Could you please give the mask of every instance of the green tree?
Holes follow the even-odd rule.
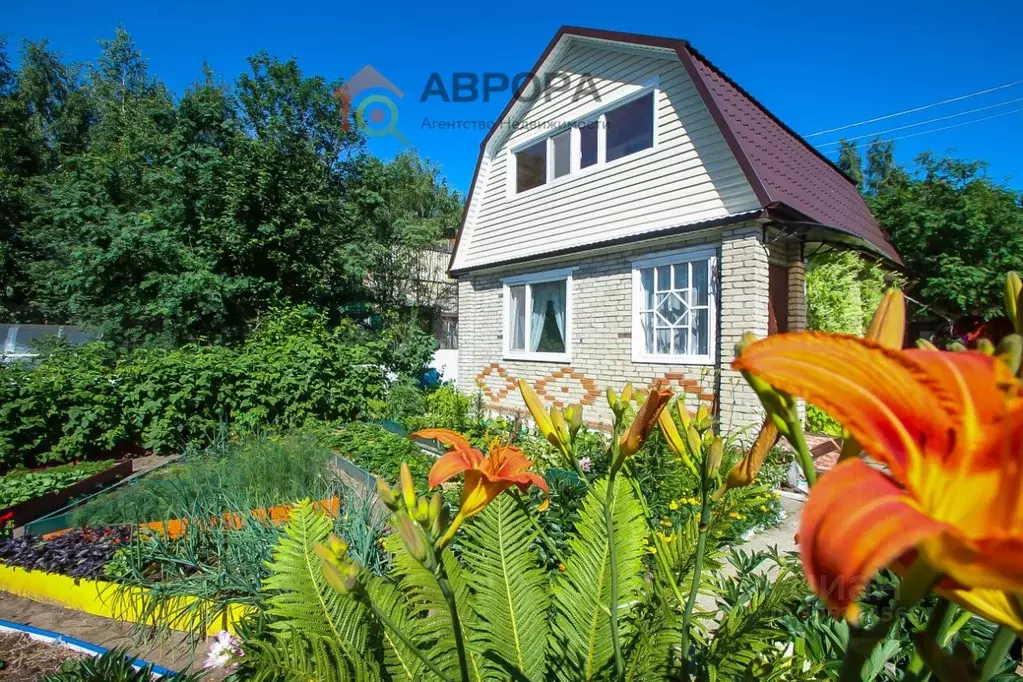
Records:
[[[144,57],[128,33],[119,27],[92,64],[69,65],[44,42],[23,44],[20,70],[12,70],[4,52],[0,64],[0,208],[0,266],[3,277],[0,316],[15,319],[84,324],[103,329],[111,339],[128,344],[175,344],[194,340],[233,341],[242,339],[265,312],[278,305],[311,305],[337,318],[354,302],[383,312],[411,304],[400,292],[420,248],[454,232],[462,200],[441,178],[438,167],[408,151],[387,163],[368,155],[360,128],[345,125],[348,111],[333,95],[342,83],[303,73],[296,62],[258,53],[233,85],[224,83],[209,69],[177,99],[148,70]]]
[[[884,171],[869,202],[879,222],[886,227],[905,262],[915,295],[937,311],[953,318],[966,313],[991,317],[1002,313],[1002,291],[1006,271],[1023,269],[1023,194],[989,180],[982,162],[937,157],[929,153],[918,156],[912,172],[893,166]]]
[[[839,154],[837,164],[840,169],[855,182],[858,189],[862,190],[864,182],[863,165],[863,161],[857,145],[853,142],[843,139],[839,141],[840,143]]]

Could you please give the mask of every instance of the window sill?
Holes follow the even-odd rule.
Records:
[[[534,362],[571,363],[571,356],[569,353],[504,353],[503,360]]]
[[[716,359],[711,356],[689,356],[667,355],[657,355],[642,353],[634,353],[632,356],[632,363],[655,364],[680,365],[690,365],[713,366],[716,364]]]

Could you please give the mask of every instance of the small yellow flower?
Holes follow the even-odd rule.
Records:
[[[564,564],[563,563],[559,563],[557,568],[562,573],[566,571],[566,568]]]
[[[762,505],[761,504],[760,509],[763,512],[767,512],[768,510],[767,506],[766,505]]]
[[[669,502],[669,509],[673,511],[679,509],[679,504],[675,501],[673,500]]]
[[[673,525],[672,521],[666,518],[662,518],[660,522],[661,525],[669,528],[673,526]]]

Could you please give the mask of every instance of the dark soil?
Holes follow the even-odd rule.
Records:
[[[62,647],[57,647],[31,640],[27,635],[8,633],[0,633],[0,659],[3,663],[0,673],[0,681],[36,682],[42,680],[47,675],[58,671],[64,662],[71,659],[80,658],[81,654]]]

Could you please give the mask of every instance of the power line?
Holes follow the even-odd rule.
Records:
[[[992,109],[1023,101],[1023,97],[1013,99],[1009,100],[948,115],[875,132],[843,139],[846,141],[853,141],[869,137],[873,137],[932,123],[956,118],[978,112]],[[837,140],[817,145],[820,148],[838,145],[844,140]]]
[[[973,120],[945,126],[910,134],[885,139],[882,141],[893,141],[910,138],[931,133],[960,127],[1020,112],[1023,112],[1023,106],[1009,111],[991,115]],[[859,143],[854,146],[859,147],[864,143]]]
[[[964,100],[973,97],[993,92],[1015,86],[1023,83],[1023,79],[998,86],[951,98],[925,105],[889,114],[805,135],[804,138],[814,137],[892,118],[929,109],[946,104]]]

